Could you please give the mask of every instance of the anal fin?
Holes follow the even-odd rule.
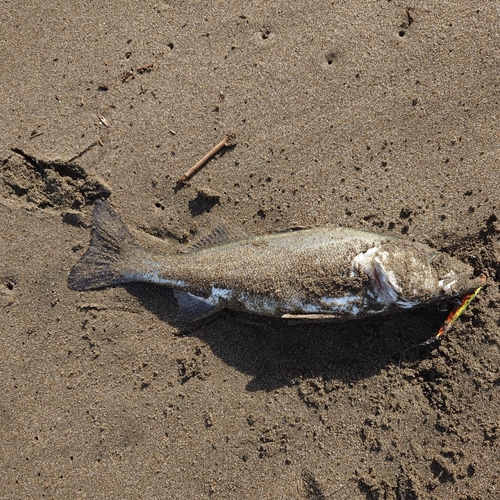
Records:
[[[173,291],[178,303],[179,309],[177,320],[180,322],[191,322],[207,316],[217,311],[218,310],[217,303],[213,300],[211,296],[207,298],[200,297],[185,291],[174,289]]]

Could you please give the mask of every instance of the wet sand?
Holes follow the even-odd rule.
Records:
[[[498,153],[499,149],[499,11],[494,2],[479,7],[465,2],[403,4],[396,2],[242,2],[102,2],[81,6],[37,1],[7,3],[1,13],[0,113],[3,125],[0,140],[0,374],[1,498],[428,499],[485,499],[498,497],[500,430],[498,420],[500,380],[499,274],[500,246]],[[434,308],[335,324],[296,325],[226,311],[190,329],[175,325],[176,301],[168,288],[139,284],[81,293],[68,290],[66,275],[88,246],[93,201],[106,197],[143,245],[157,249],[177,249],[213,216],[253,235],[277,231],[296,225],[336,225],[378,231],[425,243],[463,259],[488,276],[488,284],[444,340],[416,348],[435,334],[448,313]],[[217,155],[179,190],[176,180],[231,131],[236,142]]]

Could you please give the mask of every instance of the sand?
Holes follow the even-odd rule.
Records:
[[[500,438],[499,409],[500,372],[499,211],[499,9],[495,2],[416,2],[410,5],[396,1],[272,2],[123,1],[91,2],[5,2],[0,13],[0,114],[3,123],[0,138],[0,498],[341,499],[498,499]],[[140,284],[82,293],[68,290],[67,274],[89,243],[93,200],[107,197],[141,243],[152,248],[174,248],[189,240],[207,216],[219,217],[252,235],[278,231],[294,225],[339,225],[382,232],[426,243],[463,259],[488,276],[488,284],[445,339],[421,348],[414,345],[433,337],[448,313],[434,308],[338,324],[301,325],[225,312],[191,329],[175,326],[176,304],[171,290]],[[235,140],[179,190],[175,180],[231,131]]]

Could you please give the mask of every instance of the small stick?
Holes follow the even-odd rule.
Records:
[[[177,180],[177,186],[182,184],[193,176],[205,163],[225,146],[234,136],[233,134],[230,134],[227,136],[192,167],[184,174]]]
[[[141,74],[145,72],[150,72],[154,67],[154,62],[152,62],[136,69],[137,73]]]

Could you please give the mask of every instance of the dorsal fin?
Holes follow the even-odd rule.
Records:
[[[228,241],[240,239],[248,237],[248,236],[243,230],[230,228],[225,223],[221,223],[208,233],[203,235],[198,239],[186,248],[182,250],[182,253],[187,253],[199,250],[208,247],[217,245]]]

